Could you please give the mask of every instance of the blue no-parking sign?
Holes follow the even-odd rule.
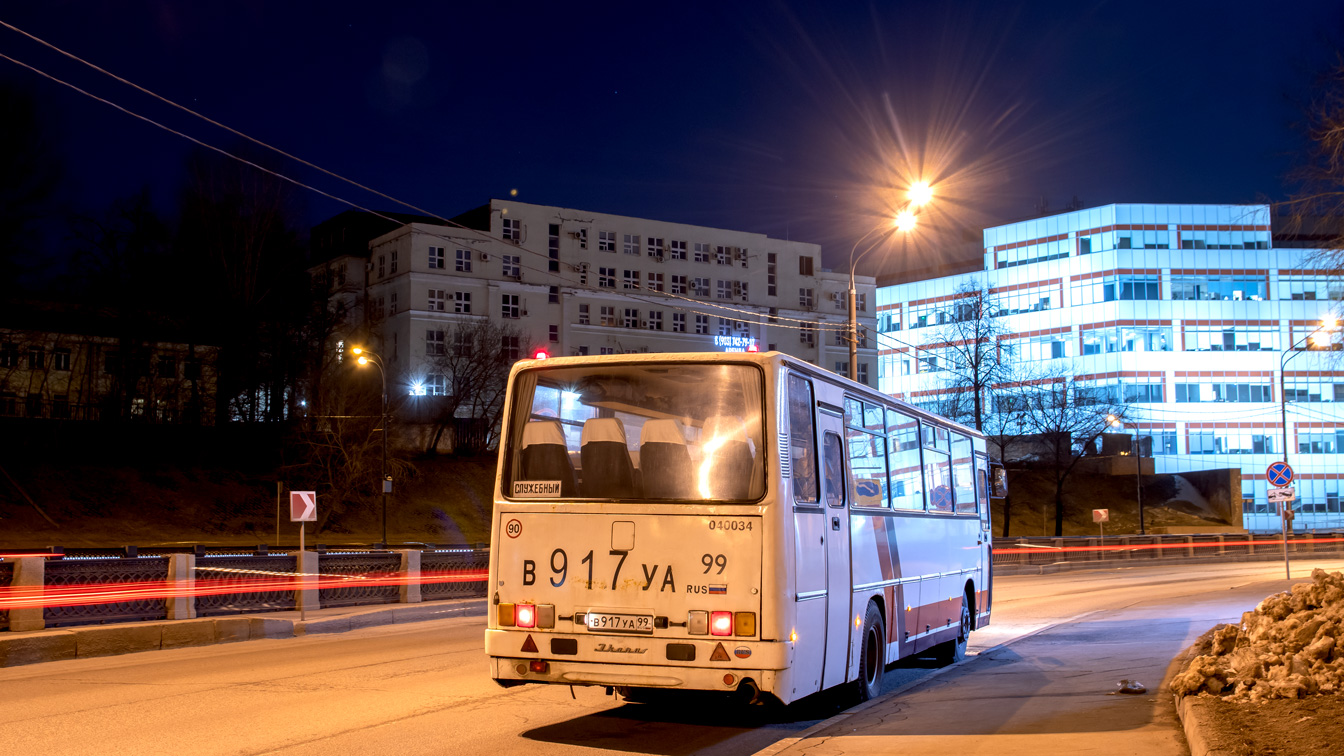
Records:
[[[1270,485],[1274,487],[1286,487],[1293,481],[1294,475],[1292,468],[1285,462],[1279,461],[1271,464],[1266,470],[1266,478]]]

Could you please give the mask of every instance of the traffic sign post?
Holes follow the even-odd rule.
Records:
[[[305,550],[305,523],[316,521],[316,493],[312,491],[292,491],[290,495],[291,522],[300,522],[299,555],[295,565],[303,563],[302,555]],[[305,602],[300,602],[301,621],[306,621],[306,607]]]
[[[1290,486],[1294,478],[1294,472],[1286,460],[1270,464],[1266,470],[1266,478],[1270,486],[1267,496],[1270,503],[1280,503],[1280,509],[1286,578],[1291,579],[1290,560],[1288,549],[1288,533],[1293,518],[1292,503],[1295,498],[1295,489]]]
[[[1104,523],[1109,521],[1109,509],[1093,509],[1092,511],[1094,520],[1099,526],[1099,535],[1104,538]]]

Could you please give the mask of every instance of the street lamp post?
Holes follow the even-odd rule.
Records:
[[[390,490],[390,481],[387,475],[387,438],[388,434],[387,391],[386,377],[382,359],[376,354],[367,349],[360,347],[353,347],[352,352],[358,357],[357,361],[359,365],[374,364],[378,369],[380,376],[382,389],[380,422],[381,426],[381,486],[382,510],[381,514],[382,526],[382,544],[385,549],[387,545],[387,496]]]
[[[1146,535],[1145,512],[1142,498],[1141,477],[1141,446],[1139,442],[1137,426],[1135,432],[1131,437],[1131,451],[1136,463],[1136,497],[1140,523],[1140,535]],[[1124,428],[1121,420],[1114,415],[1108,415],[1108,420],[1113,427]]]
[[[1285,466],[1289,461],[1289,450],[1286,416],[1286,385],[1285,370],[1287,362],[1300,353],[1299,347],[1310,342],[1329,347],[1331,339],[1330,332],[1338,328],[1339,323],[1333,316],[1327,316],[1321,321],[1319,326],[1310,333],[1293,343],[1281,353],[1279,379],[1281,414],[1282,453]],[[1285,559],[1287,559],[1287,545],[1288,513],[1292,510],[1290,501],[1281,515],[1285,548]]]
[[[857,295],[855,277],[855,265],[867,254],[877,247],[894,231],[899,231],[906,235],[913,231],[917,223],[917,217],[912,208],[924,205],[932,198],[932,189],[928,183],[923,181],[914,183],[908,192],[908,204],[895,216],[887,233],[870,245],[856,258],[855,254],[862,242],[881,226],[871,229],[858,240],[852,248],[849,261],[848,314],[849,378],[858,381],[858,358],[857,354],[858,336],[857,311]]]

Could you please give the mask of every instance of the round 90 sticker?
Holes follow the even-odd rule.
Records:
[[[509,538],[516,538],[521,534],[522,528],[521,522],[517,519],[512,519],[505,525],[505,531]]]

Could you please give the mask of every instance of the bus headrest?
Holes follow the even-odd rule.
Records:
[[[529,422],[524,426],[521,444],[522,448],[534,445],[546,445],[550,444],[562,446],[566,445],[565,439],[561,424],[558,420],[534,420]]]
[[[642,428],[640,440],[641,445],[649,443],[661,443],[681,445],[687,445],[679,421],[672,419],[655,419],[645,422]]]
[[[616,442],[626,444],[626,436],[623,424],[618,418],[593,418],[585,421],[581,435],[581,446],[594,442]]]

